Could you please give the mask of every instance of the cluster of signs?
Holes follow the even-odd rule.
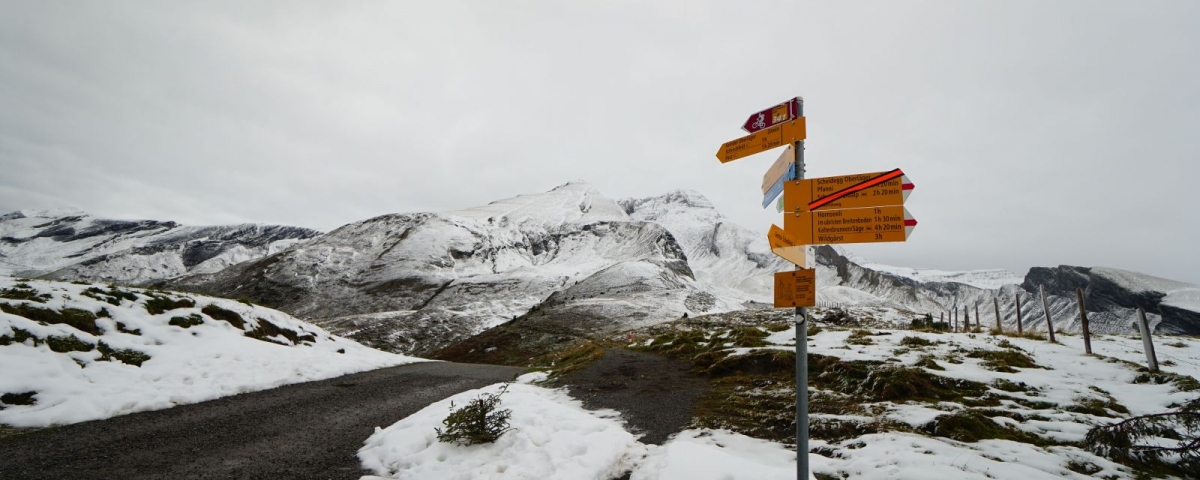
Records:
[[[782,146],[787,148],[764,175],[762,189],[764,196],[762,204],[765,209],[778,198],[777,210],[783,213],[783,229],[773,224],[767,236],[772,252],[800,267],[794,271],[777,273],[775,277],[775,307],[815,307],[816,299],[815,269],[806,268],[805,250],[808,245],[889,242],[906,242],[917,223],[903,206],[913,187],[901,170],[806,179],[796,179],[801,169],[795,145],[806,138],[805,117],[801,116],[801,99],[797,97],[752,115],[742,126],[750,135],[722,144],[716,158],[725,163]]]

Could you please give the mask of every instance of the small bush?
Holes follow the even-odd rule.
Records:
[[[123,291],[111,285],[109,290],[105,290],[95,287],[88,288],[81,295],[98,300],[103,301],[115,306],[120,306],[120,299],[125,299],[135,303],[138,298],[136,294],[127,291]]]
[[[455,410],[455,404],[451,403],[451,414],[442,421],[446,429],[435,428],[439,441],[467,446],[494,442],[511,429],[509,422],[511,415],[511,410],[505,409],[497,409],[501,401],[501,397],[507,390],[507,384],[496,393],[484,393],[461,408]]]

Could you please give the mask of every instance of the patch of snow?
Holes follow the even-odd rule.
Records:
[[[0,311],[0,335],[12,337],[18,328],[43,340],[0,345],[0,393],[36,392],[34,406],[10,405],[0,411],[0,423],[20,427],[44,427],[106,418],[139,411],[156,410],[295,383],[332,378],[347,374],[414,362],[422,359],[373,350],[278,311],[228,300],[170,292],[154,292],[175,299],[193,299],[195,306],[152,315],[146,311],[147,292],[140,289],[122,289],[137,294],[138,301],[122,300],[116,305],[81,295],[92,286],[46,281],[25,281],[32,288],[53,298],[44,303],[0,299],[0,303],[58,310],[72,308],[94,312],[107,311],[111,318],[97,318],[98,336],[61,324],[46,324]],[[52,351],[43,339],[73,336],[95,347],[102,342],[114,349],[128,349],[150,355],[140,366],[102,360],[98,349],[62,353]],[[246,332],[267,322],[303,337],[310,334],[313,340],[293,342],[281,336],[271,337],[282,345],[247,337]],[[210,304],[236,313],[246,320],[245,330],[212,318],[200,311]],[[169,325],[171,318],[198,315],[203,323],[187,328]],[[19,282],[0,276],[0,289],[10,288]]]
[[[484,388],[467,391],[435,403],[386,428],[377,428],[357,453],[364,467],[379,476],[367,478],[460,480],[483,479],[557,479],[606,480],[617,477],[631,468],[631,460],[640,457],[644,448],[624,427],[616,412],[609,410],[589,411],[563,391],[522,384],[508,384],[499,408],[511,410],[510,425],[513,429],[500,437],[495,443],[467,446],[440,442],[434,429],[443,427],[442,421],[451,411],[451,405],[462,406],[484,393],[497,393],[504,384],[496,384]]]
[[[778,443],[752,438],[726,430],[686,430],[677,434],[670,440],[660,447],[652,447],[644,459],[632,473],[631,480],[715,480],[738,479],[773,480],[794,480],[796,476],[796,453]],[[810,455],[810,459],[816,459],[819,455]]]

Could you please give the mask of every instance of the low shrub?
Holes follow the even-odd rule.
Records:
[[[456,410],[453,401],[450,406],[452,413],[442,421],[446,429],[434,428],[439,441],[467,446],[494,442],[511,429],[509,422],[512,410],[496,408],[501,404],[501,397],[507,390],[508,386],[504,385],[497,393],[483,393],[460,408]]]

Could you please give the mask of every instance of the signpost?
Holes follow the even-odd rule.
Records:
[[[806,244],[837,244],[891,242],[906,241],[917,223],[902,205],[877,207],[830,210],[821,210],[813,212],[784,212],[784,230]]]
[[[789,212],[885,206],[902,205],[914,187],[901,170],[895,169],[889,179],[885,177],[892,172],[885,172],[807,179],[787,182],[784,187],[784,210]]]
[[[719,160],[724,163],[782,146],[786,144],[803,140],[806,134],[804,117],[799,118],[765,129],[726,143],[721,146],[716,155]]]
[[[808,415],[807,308],[816,304],[816,269],[807,269],[807,245],[906,241],[917,223],[903,206],[913,186],[901,170],[809,179],[805,180],[804,145],[806,129],[802,98],[797,97],[750,116],[742,128],[751,134],[723,144],[715,155],[723,164],[785,145],[786,149],[764,175],[762,185],[764,209],[782,193],[776,208],[784,214],[784,228],[772,225],[768,234],[768,242],[773,253],[796,265],[796,271],[775,273],[774,304],[775,308],[795,308],[797,479],[809,479]]]
[[[796,97],[792,99],[769,108],[753,114],[747,119],[742,128],[749,133],[753,133],[796,118],[799,116],[801,98]]]

